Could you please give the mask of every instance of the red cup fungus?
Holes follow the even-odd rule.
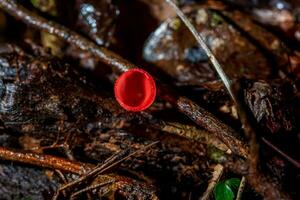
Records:
[[[144,70],[135,68],[127,71],[122,74],[117,80],[115,84],[114,90],[116,99],[121,106],[126,110],[135,112],[142,111],[148,108],[154,102],[156,95],[156,85],[154,80],[150,74]]]

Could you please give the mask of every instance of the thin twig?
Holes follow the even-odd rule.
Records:
[[[55,172],[57,173],[64,183],[67,183],[67,180],[63,173],[59,170],[56,169]]]
[[[241,200],[242,194],[243,193],[246,181],[246,178],[243,176],[240,182],[239,188],[237,193],[236,200]]]
[[[107,159],[102,165],[98,166],[97,165],[94,169],[75,180],[66,184],[58,189],[52,199],[53,200],[57,200],[60,194],[60,193],[68,188],[70,188],[83,182],[89,178],[90,178],[94,177],[111,169],[117,165],[121,163],[127,159],[157,144],[159,142],[154,142],[150,144],[124,157],[123,157],[128,151],[118,152],[120,153],[115,154]],[[122,157],[124,158],[120,158],[122,159],[119,158]]]
[[[119,152],[115,154],[114,154],[107,159],[103,164],[104,165],[98,165],[88,172],[84,174],[79,178],[75,180],[68,183],[67,183],[59,188],[56,193],[52,199],[53,200],[57,199],[60,193],[64,190],[68,188],[70,188],[82,182],[89,177],[94,176],[97,172],[97,170],[102,169],[110,164],[119,156],[120,156],[120,152]],[[123,153],[122,151],[121,153]]]
[[[108,180],[108,181],[101,183],[90,186],[76,192],[71,195],[70,199],[73,199],[77,196],[85,192],[95,189],[105,186],[114,182],[116,180]]]
[[[56,169],[55,171],[62,180],[65,185],[67,182],[67,180],[63,173],[59,170]],[[64,190],[62,194],[64,195],[62,196],[66,196],[66,194]]]
[[[206,190],[202,196],[202,197],[198,199],[201,200],[208,200],[216,184],[217,184],[223,173],[224,168],[221,164],[217,164],[214,168],[214,170],[211,180],[210,179],[209,184]]]
[[[296,160],[292,158],[284,152],[274,145],[269,141],[266,138],[262,137],[262,141],[271,148],[279,154],[286,159],[291,163],[297,168],[300,169],[300,163]]]
[[[99,166],[97,166],[92,170],[86,174],[85,174],[81,177],[63,186],[59,189],[61,191],[71,187],[81,182],[82,182],[88,178],[92,177],[105,172],[119,164],[131,157],[157,144],[159,142],[154,142],[142,148],[137,150],[130,154],[120,159],[120,157],[124,155],[127,151],[120,152],[116,154],[115,153],[112,157],[108,158],[106,162]]]

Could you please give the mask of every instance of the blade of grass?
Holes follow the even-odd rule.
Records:
[[[166,2],[170,4],[176,12],[177,14],[180,18],[185,24],[191,32],[195,38],[207,55],[213,66],[216,71],[223,82],[226,88],[232,99],[236,102],[236,99],[234,94],[231,88],[231,82],[225,73],[223,69],[218,61],[210,49],[206,44],[205,41],[201,35],[195,28],[191,23],[184,13],[180,10],[176,4],[171,0],[166,0]]]

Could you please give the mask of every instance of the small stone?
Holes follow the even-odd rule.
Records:
[[[201,24],[205,24],[208,20],[208,16],[207,12],[203,9],[199,9],[197,13],[196,18],[195,20],[197,25]]]

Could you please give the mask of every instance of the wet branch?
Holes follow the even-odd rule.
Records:
[[[235,153],[238,152],[238,154],[244,157],[247,157],[249,151],[247,146],[241,141],[243,140],[234,139],[239,136],[237,134],[232,128],[223,123],[210,113],[190,100],[186,98],[180,98],[178,101],[178,109],[183,113],[186,115],[195,122],[206,129],[215,134],[227,146],[231,149],[231,151]]]
[[[33,27],[44,31],[54,35],[78,47],[83,50],[89,51],[94,55],[101,59],[101,61],[117,69],[122,72],[135,67],[135,66],[127,61],[116,54],[110,51],[105,48],[97,46],[96,44],[81,36],[75,32],[60,25],[54,22],[48,20],[34,13],[27,10],[23,7],[19,5],[15,2],[11,0],[0,0],[0,7],[6,11],[9,14],[21,20],[27,24]]]
[[[41,154],[30,152],[15,150],[9,149],[2,147],[0,147],[0,158],[1,160],[5,160],[24,163],[42,167],[47,168],[54,169],[81,175],[92,169],[92,165],[69,160],[62,158],[54,156]]]
[[[215,136],[210,134],[208,131],[199,129],[197,127],[183,124],[174,122],[165,122],[158,128],[163,131],[172,134],[192,140],[209,145],[211,145],[226,153],[231,154],[232,153],[230,149],[222,142],[216,137]]]

